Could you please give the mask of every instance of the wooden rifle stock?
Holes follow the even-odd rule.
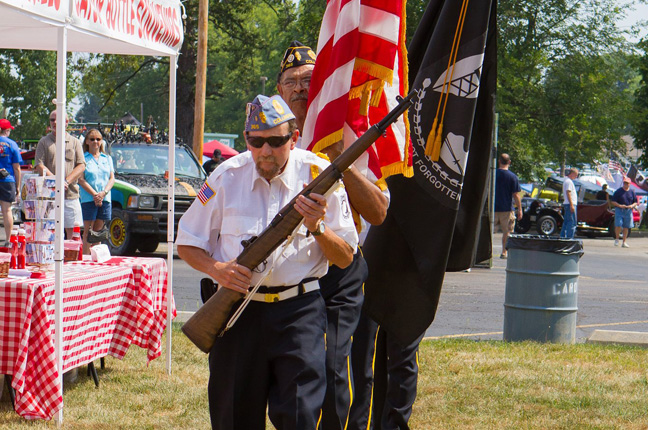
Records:
[[[303,217],[294,207],[297,198],[301,195],[307,196],[311,193],[324,194],[342,177],[342,173],[374,143],[385,131],[411,104],[411,100],[417,92],[413,91],[405,98],[399,98],[399,104],[384,118],[377,124],[373,126],[340,155],[316,178],[283,208],[263,231],[258,236],[251,239],[244,245],[244,249],[237,258],[237,263],[242,265],[252,270],[267,259],[269,255],[287,239],[301,222]],[[206,353],[210,352],[216,337],[221,333],[235,304],[245,296],[228,288],[222,287],[182,326],[182,331],[201,350]]]

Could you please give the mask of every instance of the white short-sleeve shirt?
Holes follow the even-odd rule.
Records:
[[[563,193],[563,200],[564,198],[563,204],[571,204],[567,196],[571,193],[572,200],[575,206],[578,200],[576,191],[575,186],[573,182],[570,178],[566,177],[565,176],[562,189]]]
[[[330,163],[310,152],[296,148],[291,151],[285,170],[269,182],[258,175],[255,164],[249,151],[229,159],[217,167],[207,180],[196,199],[180,220],[176,244],[198,247],[209,253],[215,260],[223,262],[235,259],[243,250],[242,242],[260,234],[286,204],[290,202],[313,178],[312,165],[321,173]],[[328,261],[312,236],[302,224],[287,247],[281,246],[274,251],[265,263],[253,270],[252,286],[263,276],[268,275],[261,283],[270,286],[293,285],[308,277],[322,277],[328,271]],[[341,183],[327,197],[328,204],[324,222],[328,227],[355,249],[359,243],[346,193]]]

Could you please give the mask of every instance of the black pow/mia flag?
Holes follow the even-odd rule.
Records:
[[[496,42],[495,3],[490,0],[431,0],[409,47],[410,87],[420,91],[409,111],[413,156],[414,177],[393,176],[387,179],[391,199],[386,220],[381,226],[372,226],[364,246],[364,252],[369,268],[369,277],[365,284],[365,311],[403,344],[409,344],[422,334],[434,319],[445,271],[470,267],[475,257],[485,194],[492,141],[493,109],[496,80]]]

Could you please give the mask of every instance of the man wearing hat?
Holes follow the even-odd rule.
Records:
[[[222,153],[221,153],[220,149],[214,149],[211,159],[204,163],[203,167],[207,175],[209,176],[217,166],[223,162],[222,158],[221,157]]]
[[[631,179],[627,177],[624,177],[622,187],[617,189],[614,193],[611,199],[611,203],[615,208],[615,240],[614,245],[619,246],[619,239],[622,228],[623,229],[622,248],[629,248],[629,246],[626,242],[630,229],[634,227],[632,210],[638,206],[637,197],[634,191],[630,187]]]
[[[297,199],[294,207],[305,219],[290,240],[280,247],[263,263],[252,271],[236,263],[236,259],[243,249],[242,242],[260,234],[287,203],[330,164],[325,159],[295,147],[299,133],[295,127],[295,117],[280,96],[267,97],[259,94],[248,106],[244,133],[248,151],[227,160],[208,178],[192,205],[180,220],[177,240],[178,254],[194,268],[212,277],[222,287],[246,294],[251,286],[262,285],[232,328],[216,339],[209,358],[210,376],[208,391],[212,429],[265,429],[266,406],[271,421],[277,429],[316,429],[325,392],[325,339],[326,313],[318,281],[328,270],[329,261],[344,268],[351,263],[358,240],[344,188],[340,186],[326,196],[315,194]]]
[[[328,273],[320,282],[327,309],[327,390],[322,412],[322,430],[339,430],[346,429],[354,384],[350,380],[349,359],[353,337],[359,322],[363,300],[362,286],[368,275],[367,265],[360,252],[356,252],[353,263],[348,267],[342,268],[332,264]],[[295,114],[298,128],[303,127],[307,112],[307,103],[311,77],[316,59],[313,50],[297,41],[293,42],[285,52],[277,82],[277,90]],[[343,181],[351,206],[355,212],[361,245],[367,235],[369,224],[378,225],[384,221],[389,203],[389,196],[385,181],[370,180],[359,170],[353,166],[343,174]],[[344,149],[342,141],[321,150],[333,161]]]
[[[6,238],[8,240],[11,234],[13,223],[13,218],[11,208],[12,203],[16,200],[16,196],[17,190],[20,186],[21,176],[20,166],[23,162],[18,146],[15,141],[9,138],[10,133],[14,128],[7,119],[0,119],[0,207],[2,212]]]

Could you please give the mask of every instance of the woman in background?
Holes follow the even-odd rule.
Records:
[[[102,136],[98,129],[90,129],[85,138],[83,144],[84,155],[86,164],[86,169],[83,177],[78,179],[81,187],[80,196],[84,223],[83,242],[84,253],[89,254],[89,244],[108,239],[108,229],[104,227],[106,222],[110,222],[112,214],[111,197],[110,190],[114,183],[114,170],[112,158],[104,152]]]

